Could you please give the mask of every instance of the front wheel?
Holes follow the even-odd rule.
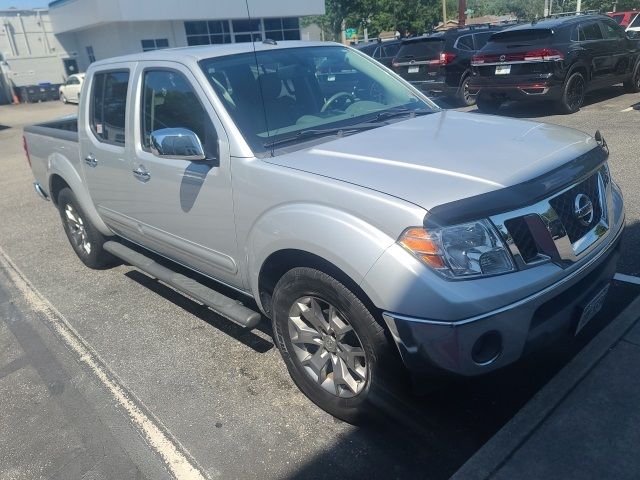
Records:
[[[583,104],[586,92],[586,82],[584,77],[581,73],[578,72],[571,74],[565,83],[562,96],[560,100],[560,109],[561,113],[570,114],[579,111]]]
[[[107,238],[98,231],[91,223],[79,204],[73,192],[70,188],[65,188],[60,191],[57,199],[59,212],[62,220],[65,232],[72,247],[77,255],[84,264],[89,267],[95,269],[100,269],[107,268],[116,264],[117,259],[103,249],[103,245]]]
[[[275,340],[293,381],[308,398],[321,408],[336,417],[351,423],[360,422],[371,410],[372,403],[383,385],[382,370],[390,359],[385,332],[359,298],[344,285],[329,275],[312,268],[298,267],[287,272],[276,285],[273,298],[273,328]]]
[[[60,100],[61,100],[63,104],[67,104],[68,102],[68,100],[65,95],[61,93],[60,96]]]

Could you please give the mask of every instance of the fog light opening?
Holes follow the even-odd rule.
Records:
[[[478,338],[472,348],[471,355],[474,362],[480,365],[487,365],[493,363],[499,356],[502,352],[502,337],[500,333],[496,331],[491,331],[485,333]]]

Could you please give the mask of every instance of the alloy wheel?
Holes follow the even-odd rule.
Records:
[[[88,237],[83,219],[77,212],[72,205],[66,203],[64,210],[65,218],[73,243],[84,251],[88,256],[91,252],[91,244]]]
[[[567,103],[571,110],[577,110],[581,107],[584,100],[585,90],[585,84],[584,79],[580,76],[576,76],[571,82],[567,90]]]
[[[368,372],[366,356],[360,340],[352,327],[338,309],[325,300],[310,295],[296,300],[290,309],[288,319],[289,333],[295,354],[309,377],[326,391],[341,398],[350,398],[359,394],[366,385]]]

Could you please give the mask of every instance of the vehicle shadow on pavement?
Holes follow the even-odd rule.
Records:
[[[274,344],[260,337],[250,330],[246,330],[239,326],[220,316],[205,306],[191,299],[177,291],[161,283],[157,280],[137,270],[132,270],[124,274],[129,278],[195,316],[217,329],[259,353],[264,353],[274,348]],[[272,334],[269,322],[262,321],[257,328],[270,338]]]
[[[547,117],[551,115],[562,115],[558,110],[556,104],[550,101],[541,101],[537,102],[508,102],[501,107],[497,114],[501,116],[506,116],[514,118],[530,118]],[[584,101],[583,108],[602,102],[608,101],[627,94],[622,85],[616,85],[611,87],[597,90],[587,93]],[[476,108],[473,113],[481,113]]]

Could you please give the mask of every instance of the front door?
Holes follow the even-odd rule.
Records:
[[[136,221],[143,238],[144,245],[176,261],[233,285],[238,285],[237,248],[232,198],[229,147],[225,133],[206,95],[191,72],[181,65],[171,62],[156,62],[139,65],[135,88],[139,107],[132,116],[135,143],[133,155],[131,177],[136,183],[125,214]],[[185,128],[195,133],[203,145],[207,160],[195,161],[158,157],[150,151],[150,137],[152,132],[163,128]]]

